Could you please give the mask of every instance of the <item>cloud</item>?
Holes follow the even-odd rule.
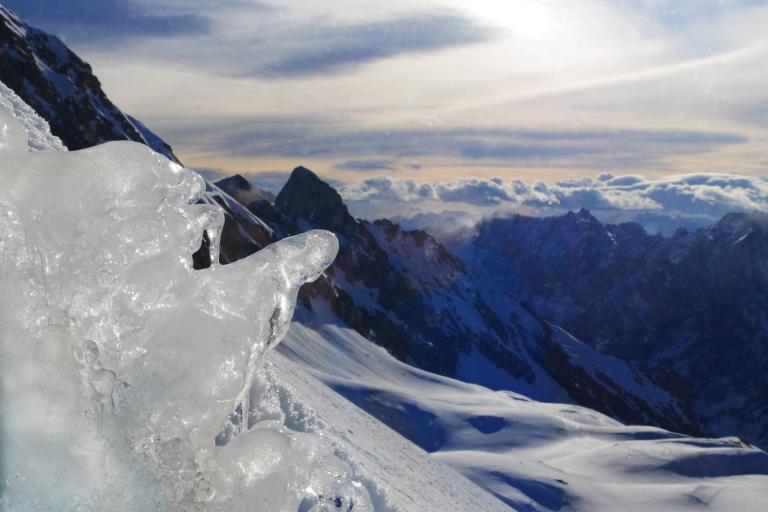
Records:
[[[206,32],[211,28],[208,19],[192,13],[168,14],[159,9],[148,9],[138,3],[125,0],[4,0],[2,3],[34,26],[50,31],[60,33],[69,40],[118,39],[141,36],[172,37],[183,33]]]
[[[410,161],[414,158],[436,157],[455,160],[466,167],[479,163],[492,166],[518,165],[532,168],[546,166],[590,169],[665,170],[665,159],[670,156],[707,153],[725,146],[745,144],[750,139],[738,133],[688,130],[591,130],[575,131],[508,129],[485,129],[462,127],[438,130],[393,129],[389,130],[349,130],[332,123],[305,119],[291,122],[255,119],[216,126],[209,124],[200,127],[188,126],[171,128],[168,135],[171,140],[179,140],[205,151],[225,151],[250,157],[280,157],[295,158],[318,157],[340,160],[337,169],[365,171],[407,168],[399,159]]]
[[[74,48],[91,62],[114,102],[152,126],[193,165],[244,168],[279,167],[285,160],[334,170],[407,174],[407,163],[422,164],[433,177],[442,166],[453,175],[497,168],[499,173],[574,170],[581,172],[668,173],[707,170],[756,173],[765,168],[766,89],[761,64],[767,40],[763,29],[768,12],[755,0],[684,0],[673,5],[661,0],[559,2],[465,2],[454,0],[370,2],[363,4],[349,0],[263,4],[253,0],[12,0],[8,4],[25,13],[37,14],[42,29],[56,23],[68,39],[79,38]],[[395,170],[347,162],[391,162]],[[477,195],[502,202],[493,188]],[[679,15],[686,28],[666,22]],[[131,41],[106,41],[105,37],[128,37]]]
[[[184,59],[195,65],[215,69],[230,59],[228,73],[239,76],[266,78],[305,77],[339,72],[370,62],[408,53],[428,52],[490,40],[496,35],[497,30],[444,8],[441,13],[408,14],[388,19],[375,19],[363,22],[341,22],[329,16],[304,16],[300,13],[256,1],[227,0],[217,3],[140,0],[10,0],[4,3],[23,18],[42,29],[55,32],[68,40],[88,45],[97,41],[149,37],[177,38],[176,42],[162,50],[175,59]],[[249,20],[247,26],[232,20],[232,13],[236,13],[236,18]]]
[[[607,221],[648,220],[658,224],[663,217],[670,221],[664,227],[645,225],[655,230],[664,230],[684,224],[704,225],[716,221],[727,213],[737,211],[768,210],[768,178],[720,174],[694,174],[674,176],[661,179],[649,179],[638,176],[616,176],[604,174],[596,178],[592,177],[549,184],[516,180],[466,178],[442,182],[419,182],[412,180],[378,177],[344,185],[339,191],[357,215],[366,208],[376,209],[378,215],[383,215],[382,204],[391,207],[391,215],[399,215],[404,204],[414,208],[422,207],[424,211],[460,206],[480,208],[488,212],[501,211],[522,211],[535,216],[585,208]]]
[[[278,50],[271,61],[249,69],[250,74],[273,76],[302,76],[333,73],[354,66],[406,53],[433,51],[485,41],[493,37],[495,31],[471,19],[457,15],[416,15],[349,25],[331,24],[318,20],[302,25],[273,44]]]
[[[364,172],[375,171],[388,171],[395,170],[398,168],[392,160],[347,160],[334,165],[334,168],[339,170],[360,171]]]

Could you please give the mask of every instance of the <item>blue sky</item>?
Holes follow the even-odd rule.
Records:
[[[517,0],[329,1],[167,0],[15,0],[3,2],[37,26],[60,36],[93,66],[111,98],[170,142],[186,165],[229,173],[268,173],[271,179],[301,163],[341,183],[368,180],[375,174],[397,179],[437,182],[472,177],[555,181],[608,172],[653,177],[685,173],[724,172],[760,176],[768,174],[768,30],[768,3],[754,0]]]

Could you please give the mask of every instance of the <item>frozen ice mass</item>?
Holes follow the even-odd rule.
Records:
[[[193,271],[191,257],[207,231],[214,254],[223,219],[218,207],[196,203],[205,189],[202,178],[137,143],[115,142],[76,152],[64,152],[60,142],[49,135],[44,122],[4,87],[0,91],[0,171],[5,185],[0,193],[0,250],[4,263],[0,272],[3,293],[0,299],[2,398],[2,508],[23,511],[72,510],[324,510],[327,502],[354,501],[354,510],[370,510],[366,489],[355,481],[349,467],[319,437],[284,428],[285,404],[269,405],[269,383],[259,366],[263,355],[282,340],[291,319],[299,286],[316,278],[333,260],[339,247],[333,234],[317,230],[285,239],[237,263]]]

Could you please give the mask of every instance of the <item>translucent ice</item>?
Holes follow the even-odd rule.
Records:
[[[259,359],[286,334],[300,284],[314,279],[331,263],[339,247],[333,234],[315,230],[279,242],[239,262],[198,271],[192,268],[191,254],[199,247],[203,230],[216,241],[224,219],[216,206],[195,204],[205,188],[200,177],[135,143],[111,143],[78,152],[63,152],[58,141],[36,129],[34,113],[17,111],[4,88],[0,105],[0,258],[0,414],[0,508],[17,511],[80,510],[104,511],[175,510],[303,510],[356,499],[355,510],[369,510],[365,490],[352,489],[349,467],[307,429],[291,429],[286,399],[271,407],[265,397],[276,394],[259,369]],[[232,418],[248,418],[247,425],[234,429]],[[28,151],[31,144],[51,151]]]

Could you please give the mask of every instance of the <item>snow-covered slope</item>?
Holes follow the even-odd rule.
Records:
[[[50,150],[67,151],[58,137],[51,135],[48,123],[11,90],[0,81],[0,109],[8,113],[17,123],[9,122],[4,122],[0,128],[2,140],[2,147],[26,147],[31,151]]]
[[[376,511],[391,512],[426,512],[438,510],[448,512],[492,512],[509,510],[509,506],[443,463],[437,461],[421,448],[393,430],[375,416],[369,414],[314,376],[303,366],[295,363],[275,353],[263,373],[275,379],[270,392],[289,396],[294,411],[289,411],[287,425],[303,430],[305,424],[318,425],[316,432],[335,447],[336,454],[349,464],[358,480],[368,490]],[[321,335],[298,324],[292,324],[290,337],[312,341],[322,340]],[[353,512],[358,508],[328,507],[328,512],[340,510]]]
[[[555,217],[539,218],[520,216],[492,219],[479,223],[476,235],[460,243],[456,249],[469,265],[503,283],[512,294],[527,302],[538,315],[568,330],[582,341],[604,353],[617,356],[682,399],[703,431],[716,435],[736,435],[764,447],[768,446],[768,373],[764,372],[768,357],[768,214],[759,212],[729,214],[710,227],[691,232],[681,229],[672,237],[648,234],[638,223],[606,225],[584,210]]]
[[[432,374],[400,362],[346,326],[313,323],[310,315],[301,315],[310,325],[294,322],[284,343],[271,357],[277,375],[308,393],[310,403],[313,395],[327,397],[328,392],[305,380],[306,371],[378,419],[431,453],[434,460],[452,466],[496,496],[500,502],[520,511],[556,510],[594,512],[607,511],[724,511],[763,512],[768,505],[768,454],[733,438],[697,439],[651,427],[625,425],[592,410],[573,405],[539,403],[514,392],[496,391]],[[346,416],[327,415],[330,426],[342,430]],[[439,508],[412,508],[408,510],[443,510]],[[353,441],[361,432],[349,432]]]

